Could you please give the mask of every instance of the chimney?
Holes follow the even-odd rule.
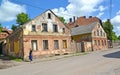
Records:
[[[73,16],[73,22],[75,22],[76,18],[75,20],[75,16]]]
[[[110,19],[107,19],[108,22],[110,22]]]
[[[86,16],[83,16],[83,18],[86,18]]]
[[[69,22],[72,22],[72,18],[71,19],[70,17]]]
[[[89,16],[89,18],[92,18],[92,16]]]

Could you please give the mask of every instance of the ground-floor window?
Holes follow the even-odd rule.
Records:
[[[102,39],[102,46],[104,46],[104,41]]]
[[[36,51],[37,50],[38,50],[37,40],[31,40],[32,49]]]
[[[49,49],[48,46],[48,40],[43,40],[43,50],[48,50]]]
[[[59,49],[59,44],[58,40],[54,40],[54,49],[56,49],[54,50]]]
[[[100,40],[98,40],[98,45],[100,45]]]
[[[63,40],[63,48],[67,48],[67,41],[65,40]]]
[[[95,45],[97,45],[97,41],[95,40],[94,39]]]
[[[106,40],[104,40],[105,45],[106,47]]]

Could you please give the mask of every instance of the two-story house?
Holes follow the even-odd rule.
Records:
[[[59,19],[51,10],[48,10],[46,11],[40,15],[36,17],[30,21],[26,23],[20,27],[12,34],[7,38],[7,42],[6,49],[8,51],[6,51],[8,55],[11,55],[23,58],[25,59],[28,58],[29,54],[29,51],[31,47],[33,50],[33,55],[34,57],[38,57],[42,55],[60,54],[62,54],[71,52],[71,50],[70,46],[71,42],[70,31]]]
[[[72,40],[73,40],[78,43],[85,42],[92,42],[90,43],[91,45],[91,50],[98,50],[107,49],[108,47],[107,41],[107,37],[105,32],[99,22],[94,22],[88,25],[85,25],[72,28],[71,27],[71,32]]]
[[[73,39],[76,43],[80,43],[84,42],[84,45],[83,43],[81,49],[85,51],[86,50],[92,50],[90,51],[95,50],[100,50],[107,49],[108,47],[108,43],[106,33],[102,27],[101,23],[102,24],[100,19],[99,18],[90,16],[91,17],[87,18],[84,16],[82,17],[80,17],[75,20],[75,18],[73,22],[69,21],[71,22],[66,25],[70,28],[68,29],[71,29],[71,33],[72,41]],[[88,47],[88,49],[86,48],[82,48],[84,47]],[[88,46],[87,44],[88,41]]]

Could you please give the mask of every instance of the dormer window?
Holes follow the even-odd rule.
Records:
[[[36,31],[36,25],[32,25],[32,31]]]
[[[48,13],[48,19],[51,19],[51,13]]]

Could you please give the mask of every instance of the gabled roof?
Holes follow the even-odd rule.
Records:
[[[72,36],[77,35],[84,34],[91,33],[94,28],[98,23],[99,22],[94,22],[88,25],[84,25],[73,28],[71,28],[71,34]]]
[[[60,22],[68,29],[69,29],[59,18],[52,10],[49,9],[45,11],[39,15],[32,19],[26,23],[20,26],[23,27],[30,22],[31,22],[36,19],[36,18],[40,16],[48,11],[50,11],[54,16],[55,14],[55,18],[56,16]]]

